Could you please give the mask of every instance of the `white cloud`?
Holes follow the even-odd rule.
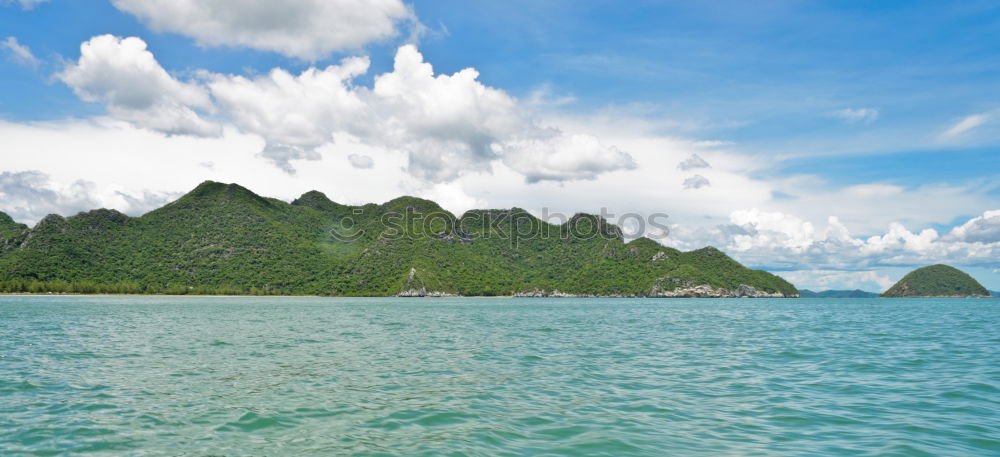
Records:
[[[700,140],[696,141],[692,141],[692,145],[699,147],[708,148],[734,145],[734,143],[729,141],[713,140]]]
[[[989,120],[990,116],[986,114],[974,114],[966,117],[944,132],[942,136],[946,138],[950,138],[958,136],[982,125]]]
[[[50,0],[5,0],[4,3],[7,4],[11,4],[16,3],[20,5],[23,9],[27,10],[31,10],[36,6],[42,3],[49,1]]]
[[[404,22],[415,22],[415,16],[401,0],[287,0],[279,2],[268,1],[216,0],[111,0],[116,7],[137,17],[156,31],[174,32],[191,37],[203,46],[235,46],[275,52],[306,60],[322,59],[334,52],[358,49],[369,43],[390,38],[398,34],[398,26]]]
[[[71,216],[80,212],[105,207],[115,208],[129,215],[137,216],[162,206],[180,196],[180,192],[164,192],[145,190],[132,194],[120,190],[110,189],[100,190],[98,184],[88,180],[78,179],[61,184],[53,182],[48,174],[38,170],[29,170],[18,172],[0,172],[0,209],[19,222],[33,225],[49,214],[57,214],[63,216]]]
[[[492,146],[499,137],[527,129],[530,135],[535,129],[522,118],[515,100],[503,91],[485,86],[478,81],[478,71],[468,68],[451,75],[435,75],[432,66],[426,62],[414,46],[403,46],[396,53],[393,71],[376,77],[372,95],[372,104],[381,114],[383,124],[379,133],[391,146],[407,153],[409,157],[409,171],[415,175],[434,182],[453,180],[465,172],[488,171],[492,160],[499,156]]]
[[[354,79],[368,72],[369,59],[355,56],[323,69],[310,68],[296,75],[279,68],[256,78],[199,71],[199,80],[181,81],[166,73],[140,38],[95,37],[81,46],[81,58],[58,76],[84,100],[105,102],[111,116],[145,128],[170,134],[217,135],[222,131],[215,121],[231,123],[242,131],[260,136],[266,145],[259,153],[287,172],[294,175],[293,160],[321,160],[320,149],[328,145],[357,143],[394,150],[407,156],[406,168],[412,175],[429,182],[449,182],[469,173],[490,172],[497,159],[522,174],[527,182],[592,179],[605,172],[635,168],[631,155],[590,135],[538,124],[517,100],[501,90],[483,85],[472,68],[450,75],[436,74],[414,45],[399,47],[392,71],[375,76],[373,88],[354,85]],[[204,118],[215,112],[214,121]]]
[[[697,154],[693,154],[683,161],[678,164],[677,168],[680,170],[687,170],[705,168],[711,168],[707,161],[706,161],[701,157]]]
[[[16,37],[10,36],[0,43],[0,49],[2,49],[9,55],[12,60],[21,65],[32,67],[37,67],[40,62],[32,53],[28,47],[19,43]]]
[[[763,212],[755,209],[735,211],[729,216],[732,224],[743,229],[746,233],[735,233],[730,244],[738,251],[747,251],[754,248],[778,245],[796,251],[800,251],[812,243],[815,231],[811,223],[802,220],[794,216],[776,212]]]
[[[499,160],[524,175],[526,181],[591,179],[604,172],[633,168],[634,163],[630,155],[589,135],[564,132],[557,128],[542,126],[529,117],[525,108],[505,92],[482,84],[475,69],[466,69],[451,75],[437,75],[414,46],[408,45],[397,50],[393,71],[375,76],[374,87],[354,86],[353,79],[367,72],[369,61],[365,58],[349,58],[321,70],[311,68],[296,76],[280,69],[272,70],[269,75],[252,79],[240,76],[203,74],[222,114],[243,131],[260,135],[267,142],[263,154],[288,171],[293,171],[290,161],[302,159],[317,160],[320,146],[341,142],[358,142],[402,152],[408,158],[407,169],[412,175],[430,182],[448,182],[470,173],[491,171],[495,160]]]
[[[862,184],[846,187],[843,191],[845,194],[860,198],[880,198],[893,197],[903,193],[905,189],[899,186],[883,184]]]
[[[530,93],[525,103],[528,106],[548,108],[556,108],[574,103],[578,100],[574,96],[568,95],[554,95],[552,85],[547,83],[537,88]]]
[[[973,243],[992,243],[1000,241],[1000,210],[985,211],[981,216],[978,216],[955,228],[945,236],[945,239],[950,240]]]
[[[174,191],[163,192],[143,190],[134,195],[118,190],[114,190],[114,195],[125,201],[124,204],[117,202],[112,202],[112,205],[130,216],[140,216],[148,212],[159,208],[181,197],[184,192]]]
[[[608,171],[633,169],[637,166],[630,155],[613,146],[605,146],[594,136],[581,134],[567,135],[550,130],[550,136],[543,138],[508,141],[497,148],[502,154],[502,160],[509,167],[525,176],[527,183],[535,183],[545,180],[559,181],[577,179],[594,179],[600,174]]]
[[[232,123],[243,131],[259,135],[267,141],[262,154],[290,172],[289,160],[300,159],[319,160],[318,147],[334,141],[334,132],[369,130],[376,120],[370,107],[350,84],[351,79],[366,72],[369,64],[368,58],[346,58],[338,65],[331,65],[322,70],[311,68],[295,76],[282,69],[274,69],[267,75],[254,78],[213,74],[207,74],[208,86],[219,107]]]
[[[667,244],[688,249],[705,245],[713,245],[728,252],[741,261],[784,269],[821,269],[858,270],[889,266],[912,266],[936,263],[952,263],[960,265],[995,266],[1000,256],[1000,210],[987,211],[952,230],[942,237],[934,228],[912,232],[899,222],[891,222],[883,234],[865,238],[853,236],[837,217],[829,216],[825,230],[816,230],[813,224],[793,215],[752,209],[736,211],[731,214],[729,223],[707,228],[686,227],[678,224],[672,227]]]
[[[791,282],[799,289],[809,289],[814,291],[833,290],[853,290],[858,289],[877,292],[883,292],[894,284],[890,278],[875,271],[812,270],[811,270],[777,272],[778,275]]]
[[[56,212],[67,217],[80,210],[102,207],[117,209],[128,214],[139,214],[192,189],[200,182],[208,179],[226,182],[237,182],[261,194],[290,201],[309,190],[320,190],[337,201],[354,204],[386,201],[405,193],[401,185],[415,181],[404,172],[405,156],[359,144],[325,146],[321,149],[323,158],[301,168],[296,176],[286,174],[258,154],[264,143],[258,136],[242,133],[228,126],[220,137],[170,136],[108,118],[95,119],[23,124],[0,121],[0,150],[4,151],[4,169],[13,172],[39,170],[46,175],[48,184],[41,186],[55,191],[66,198],[80,196],[81,204],[45,208],[11,204],[12,200],[0,197],[0,210],[12,210],[16,206],[32,210],[19,212],[19,222],[34,222],[41,213]],[[383,167],[386,173],[360,173],[345,163],[343,158],[351,154],[369,155]],[[80,179],[97,186],[81,193],[63,192]]]
[[[875,121],[879,115],[879,110],[872,108],[860,108],[854,109],[850,108],[846,108],[834,112],[833,115],[850,123],[870,123]]]
[[[119,38],[109,34],[95,37],[81,45],[81,55],[78,62],[68,64],[64,71],[57,75],[64,82],[83,100],[93,102],[103,102],[112,116],[154,130],[172,134],[189,134],[205,136],[217,135],[221,131],[218,126],[202,118],[196,110],[212,110],[212,103],[206,90],[198,84],[179,81],[166,72],[146,48],[146,43],[138,38]]]
[[[351,154],[347,156],[350,163],[354,168],[361,169],[370,169],[374,167],[374,162],[373,158],[367,155],[357,154]]]
[[[710,181],[706,178],[700,175],[694,175],[684,180],[683,185],[684,189],[698,189],[704,187],[708,187],[711,185]]]
[[[77,180],[65,187],[53,187],[46,174],[36,170],[19,172],[0,172],[0,209],[19,222],[33,224],[48,214],[74,214],[78,212],[95,208],[98,204],[90,195],[95,184],[82,180]]]

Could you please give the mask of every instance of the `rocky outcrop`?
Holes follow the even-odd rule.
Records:
[[[7,238],[0,236],[0,253],[4,253],[15,250],[23,245],[29,236],[29,232],[27,230],[13,237]]]
[[[514,293],[511,297],[518,298],[596,298],[600,297],[615,298],[621,298],[625,296],[615,295],[605,296],[586,294],[575,294],[565,293],[558,290],[549,291],[538,289],[533,289],[533,290]]]
[[[671,290],[662,290],[651,294],[650,297],[677,298],[792,298],[779,292],[767,292],[758,290],[751,286],[745,285],[741,285],[735,290],[731,290],[724,288],[714,288],[708,285],[698,285],[691,287],[681,287]]]
[[[459,297],[460,295],[445,292],[435,291],[429,291],[423,288],[419,289],[411,289],[400,292],[396,297],[425,297],[432,298],[455,297]]]
[[[787,298],[798,297],[798,295],[788,296],[780,292],[769,292],[758,290],[751,286],[743,284],[734,290],[723,288],[715,288],[706,284],[698,285],[689,280],[668,277],[659,279],[652,288],[649,297],[678,298]]]
[[[424,283],[419,277],[415,267],[411,267],[406,283],[402,291],[397,294],[397,297],[457,297],[460,295],[444,292],[429,290],[425,287]]]
[[[565,293],[558,290],[549,291],[537,289],[515,293],[512,297],[519,298],[792,298],[798,295],[787,296],[779,292],[772,293],[758,290],[750,285],[740,285],[735,291],[724,288],[714,288],[708,285],[696,285],[689,281],[679,280],[674,283],[675,278],[663,278],[654,286],[648,295],[613,294],[609,295],[575,294]],[[669,289],[665,288],[662,281],[678,284],[682,286]]]

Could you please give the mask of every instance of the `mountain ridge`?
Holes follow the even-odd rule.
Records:
[[[31,228],[0,216],[0,291],[16,292],[203,293],[376,296],[406,295],[643,296],[798,296],[798,291],[788,282],[770,273],[746,268],[712,246],[684,253],[644,237],[626,242],[620,229],[599,216],[580,213],[555,226],[519,208],[470,210],[457,217],[432,201],[404,195],[381,204],[353,206],[334,202],[319,191],[308,191],[290,203],[259,195],[240,185],[206,181],[176,200],[136,218],[108,209],[85,211],[69,217],[50,215]]]

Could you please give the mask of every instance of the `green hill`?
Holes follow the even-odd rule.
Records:
[[[308,192],[291,203],[262,197],[238,185],[206,182],[179,199],[140,217],[130,217],[113,210],[94,210],[66,218],[51,214],[30,229],[3,216],[0,221],[0,292],[146,293],[339,295],[344,296],[441,295],[489,296],[494,295],[711,296],[797,296],[797,290],[785,280],[763,271],[749,270],[712,247],[684,253],[644,238],[625,243],[620,230],[597,216],[578,214],[562,225],[551,225],[520,209],[472,210],[457,218],[431,201],[405,196],[380,205],[348,206],[333,202],[320,192]]]
[[[920,268],[909,273],[884,293],[880,296],[887,297],[990,297],[990,292],[968,274],[950,266],[939,264]]]
[[[858,289],[854,290],[829,290],[816,292],[806,289],[802,289],[800,292],[800,298],[874,298],[880,295],[876,293],[864,291]]]

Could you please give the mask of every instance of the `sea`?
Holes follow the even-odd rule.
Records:
[[[0,296],[0,455],[9,456],[669,456],[1000,456],[1000,299],[617,299],[180,297]]]

